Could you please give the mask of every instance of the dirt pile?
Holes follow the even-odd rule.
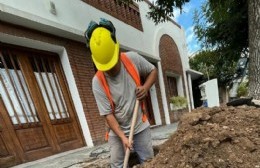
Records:
[[[227,167],[236,168],[260,168],[260,109],[258,108],[247,106],[242,106],[238,107],[230,107],[208,108],[200,108],[182,116],[177,132],[166,142],[160,146],[160,150],[156,157],[149,162],[145,163],[142,167],[147,168],[192,168],[196,167],[205,168],[229,168]]]

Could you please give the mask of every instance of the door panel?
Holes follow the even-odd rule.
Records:
[[[9,167],[15,165],[16,163],[14,152],[12,150],[8,149],[7,143],[11,143],[10,142],[6,142],[7,139],[9,139],[6,134],[1,131],[3,130],[0,130],[0,162],[1,168],[4,167]]]
[[[17,136],[21,143],[21,145],[24,151],[28,152],[34,150],[42,148],[49,147],[49,144],[47,140],[46,136],[42,127],[36,127],[34,128],[20,129],[16,131]]]
[[[21,162],[19,156],[16,155],[15,150],[15,145],[12,140],[10,133],[9,134],[5,121],[4,123],[4,118],[2,114],[7,113],[2,101],[2,99],[0,96],[0,165],[1,165],[0,167],[3,168],[12,166]],[[16,152],[20,151],[18,150],[20,149],[16,149]]]

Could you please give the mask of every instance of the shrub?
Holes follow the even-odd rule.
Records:
[[[174,96],[170,98],[170,102],[173,104],[173,108],[176,109],[182,109],[187,107],[187,99],[185,97],[179,96]]]
[[[239,85],[237,93],[237,97],[243,97],[247,96],[248,92],[248,82],[243,82]]]

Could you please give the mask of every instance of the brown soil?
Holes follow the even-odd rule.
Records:
[[[182,116],[181,119],[178,130],[167,142],[160,146],[159,152],[154,159],[146,163],[141,167],[148,168],[196,168],[194,167],[206,168],[260,168],[260,109],[258,108],[247,106],[241,106],[239,107],[202,108],[193,111]]]

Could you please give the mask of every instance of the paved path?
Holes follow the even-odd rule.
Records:
[[[14,168],[74,168],[87,167],[86,163],[101,162],[108,162],[109,154],[109,148],[108,144],[104,144],[102,145],[101,145],[89,148],[90,147],[85,147],[70,151],[62,153],[45,158],[31,162],[30,162],[12,167]],[[161,144],[166,141],[169,137],[171,135],[177,130],[177,123],[174,123],[174,124],[152,128],[152,133],[153,145],[155,146]],[[107,163],[103,163],[101,164],[105,164]]]

